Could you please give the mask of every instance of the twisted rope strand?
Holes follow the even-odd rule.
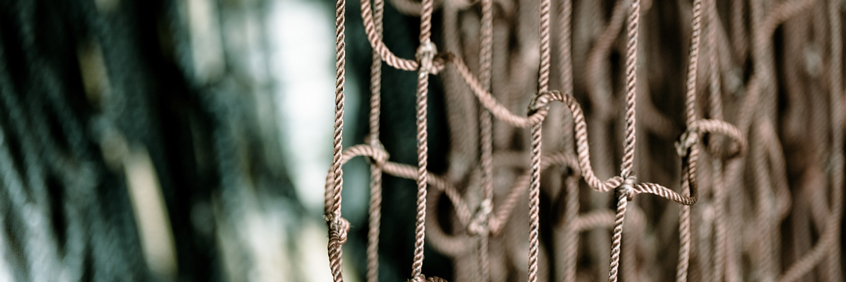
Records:
[[[336,5],[336,20],[335,24],[336,28],[336,72],[335,95],[335,111],[333,141],[333,156],[332,169],[334,177],[334,181],[331,205],[331,209],[327,210],[326,216],[330,226],[328,245],[329,258],[333,281],[338,282],[343,282],[342,267],[342,245],[346,235],[346,230],[339,230],[345,221],[341,218],[341,190],[343,186],[343,178],[341,166],[343,124],[344,108],[345,58],[345,0],[337,0]],[[327,207],[331,203],[327,200]]]
[[[422,269],[424,257],[425,230],[426,207],[428,152],[427,106],[428,98],[428,76],[434,69],[433,60],[437,51],[431,40],[431,24],[434,0],[423,0],[422,5],[420,32],[420,46],[417,53],[417,58],[420,63],[420,69],[418,70],[417,103],[416,119],[417,123],[417,151],[418,163],[417,186],[417,206],[414,255],[412,267],[412,278],[422,277]]]
[[[637,91],[636,87],[637,77],[637,66],[638,32],[640,12],[640,0],[632,0],[627,22],[627,36],[628,40],[626,46],[626,93],[625,142],[624,153],[621,168],[621,177],[625,179],[629,177],[632,173],[632,168],[634,160],[636,137],[636,99]]]
[[[813,5],[814,0],[790,0],[766,9],[759,0],[749,5],[752,42],[747,42],[745,2],[737,0],[731,4],[731,43],[724,42],[715,1],[706,1],[709,96],[708,119],[696,119],[696,99],[702,0],[693,1],[692,32],[686,81],[685,114],[686,129],[676,146],[682,160],[681,193],[652,182],[634,183],[634,162],[637,137],[637,113],[650,122],[668,118],[647,103],[640,114],[636,109],[637,89],[639,1],[617,1],[605,30],[586,26],[594,34],[601,33],[585,62],[592,127],[602,140],[615,118],[610,88],[597,84],[600,78],[612,76],[610,68],[602,64],[614,53],[613,45],[625,19],[627,23],[625,47],[625,130],[620,175],[602,181],[596,177],[591,162],[586,121],[580,105],[573,97],[573,57],[571,51],[572,1],[564,0],[560,3],[559,72],[563,93],[549,89],[551,0],[540,1],[539,41],[521,42],[518,54],[500,60],[493,53],[493,0],[481,0],[481,21],[454,21],[474,3],[467,1],[445,1],[444,17],[452,19],[451,36],[445,40],[451,51],[458,52],[459,30],[480,30],[480,40],[465,42],[463,55],[479,58],[479,74],[475,76],[460,57],[448,51],[438,55],[430,39],[434,1],[394,1],[410,14],[421,14],[420,44],[415,61],[396,57],[382,41],[383,0],[362,0],[362,15],[369,44],[373,47],[369,144],[342,149],[344,98],[344,0],[336,2],[336,88],[333,163],[327,175],[325,212],[329,227],[329,257],[334,281],[343,281],[341,252],[350,224],[340,216],[343,164],[355,155],[371,157],[370,229],[368,233],[368,282],[378,281],[378,246],[382,172],[417,180],[417,207],[412,281],[440,281],[422,275],[423,253],[426,234],[432,234],[432,247],[457,258],[466,256],[477,245],[475,277],[482,281],[503,279],[489,270],[489,258],[503,253],[494,247],[515,205],[529,191],[529,238],[528,279],[535,282],[540,274],[539,264],[547,263],[540,245],[540,201],[541,171],[553,165],[565,165],[572,174],[564,178],[564,202],[563,229],[563,257],[564,270],[559,274],[564,281],[575,281],[578,231],[613,226],[609,281],[617,281],[622,247],[623,224],[627,203],[635,194],[649,193],[681,204],[679,230],[680,242],[676,281],[708,278],[738,280],[746,267],[736,264],[742,255],[751,254],[752,271],[764,279],[775,279],[779,258],[767,258],[761,247],[754,251],[745,240],[757,240],[762,247],[775,246],[782,240],[775,227],[791,213],[790,189],[781,175],[790,166],[776,130],[776,78],[772,38],[777,26]],[[466,84],[480,103],[478,136],[465,143],[479,145],[479,166],[452,169],[448,180],[428,173],[427,114],[428,76],[441,70],[449,63]],[[842,217],[842,90],[842,45],[839,1],[828,1],[828,38],[832,40],[828,70],[831,139],[819,144],[831,142],[831,207],[810,205],[811,213],[798,220],[811,220],[822,234],[815,246],[778,278],[783,281],[796,281],[826,259],[820,270],[824,279],[839,280],[839,222]],[[388,156],[379,142],[381,61],[397,69],[418,71],[417,108],[417,167],[388,162]],[[526,161],[517,150],[503,155],[494,152],[493,117],[505,122],[498,125],[496,143],[510,151],[520,143],[509,139],[524,133],[501,125],[530,128],[531,149],[529,170],[512,174],[513,186],[499,206],[493,207],[493,168],[499,165],[522,169]],[[714,226],[691,236],[691,206],[698,201],[698,142],[707,132],[712,175],[703,179],[703,187],[713,187]],[[741,98],[727,101],[728,117],[735,117],[737,127],[723,120],[720,74],[731,79],[735,75],[731,60],[717,60],[722,51],[733,51],[742,67],[749,52],[754,66]],[[570,112],[563,122],[563,142],[563,151],[542,156],[542,126],[552,101],[562,101]],[[599,211],[579,216],[578,178],[598,192],[617,191],[617,214]],[[436,221],[434,200],[441,193],[446,193],[453,207],[455,226],[465,228],[447,236],[437,225],[427,230],[425,220]],[[627,241],[625,255],[629,258],[647,258],[641,264],[655,264],[655,246],[648,236],[637,236],[637,241]],[[527,115],[515,114],[513,104],[526,98],[517,93],[528,87],[533,75],[525,75],[539,59],[537,91]],[[519,17],[517,39],[533,38],[526,27],[531,14],[524,9],[515,14],[511,3],[499,3],[504,18]],[[469,186],[481,190],[481,205],[472,214],[459,189],[452,185],[469,177]],[[762,234],[747,234],[741,239],[726,236],[746,220],[764,220]],[[712,258],[689,271],[691,240],[696,239],[695,253],[708,249],[713,231],[713,254],[698,254],[697,259]],[[751,197],[723,185],[741,186],[749,175],[741,173],[749,166],[757,193]],[[510,85],[500,98],[508,103],[500,103],[492,94],[491,82],[501,80]],[[750,150],[745,133],[755,133],[752,159],[730,160]],[[753,215],[741,214],[743,206],[751,202],[757,203],[758,211]],[[623,271],[627,279],[656,279],[630,270]],[[669,124],[645,126],[648,131],[664,132]],[[827,27],[824,20],[813,18],[815,32]],[[627,232],[642,232],[644,227],[634,224]],[[493,71],[493,63],[512,69]],[[817,201],[823,194],[810,192],[810,199]],[[805,85],[792,83],[791,94]],[[829,122],[818,119],[815,126],[822,127]],[[468,154],[470,163],[476,156],[475,151]],[[713,263],[713,273],[703,273]],[[475,118],[463,125],[472,128]],[[779,249],[765,251],[778,256]],[[602,145],[593,150],[601,155]]]
[[[489,281],[489,265],[488,258],[489,232],[488,230],[490,214],[490,207],[493,200],[493,165],[492,160],[493,148],[492,117],[489,111],[484,108],[480,110],[480,163],[482,174],[481,178],[482,200],[480,204],[479,212],[484,213],[480,215],[483,222],[484,230],[480,232],[478,258],[479,256],[479,277],[478,281],[483,282]],[[485,91],[491,91],[492,64],[493,34],[493,0],[481,0],[481,30],[480,69],[480,79]]]
[[[536,282],[538,278],[539,231],[540,227],[539,216],[540,187],[541,167],[542,133],[542,121],[532,125],[531,133],[532,135],[531,148],[531,172],[532,170],[529,197],[530,218],[529,241],[528,282]],[[541,95],[549,90],[550,60],[550,20],[551,0],[541,0],[540,7],[540,62],[538,84],[539,82],[539,95],[535,97],[535,102],[545,98]],[[537,109],[539,105],[535,104],[533,109]],[[542,100],[540,104],[546,104]]]
[[[379,266],[379,237],[381,226],[382,179],[382,170],[373,162],[370,166],[371,173],[370,194],[369,223],[367,239],[367,282],[378,282]],[[372,50],[371,75],[370,88],[371,92],[369,122],[369,133],[368,137],[371,144],[375,146],[380,143],[380,126],[381,104],[381,73],[382,59],[378,52]],[[373,10],[375,26],[378,39],[381,40],[382,34],[382,21],[384,9],[384,0],[374,0],[374,6]]]
[[[685,105],[686,126],[691,127],[696,119],[695,103],[696,105],[696,85],[698,66],[700,35],[701,37],[701,0],[695,0],[693,6],[692,27],[693,25],[692,36],[690,46],[690,61],[688,65],[688,72]],[[679,259],[676,277],[676,282],[687,282],[688,276],[690,241],[690,206],[684,204],[680,210],[680,238]],[[696,197],[695,189],[696,185],[696,167],[698,152],[698,148],[694,140],[687,157],[686,167],[683,169],[684,177],[684,181],[682,193],[683,196],[688,196],[692,194]],[[688,191],[688,187],[694,191]]]
[[[626,182],[617,190],[617,206],[613,231],[610,261],[609,282],[616,282],[618,279],[618,271],[621,248],[621,244],[623,232],[623,227],[625,216],[628,198],[632,190],[632,178],[627,178]]]

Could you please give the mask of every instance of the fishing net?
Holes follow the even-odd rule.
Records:
[[[347,22],[346,0],[336,4],[336,77],[333,162],[326,179],[325,218],[329,227],[328,253],[333,280],[343,281],[343,249],[351,224],[342,216],[343,164],[357,156],[365,157],[370,163],[370,203],[367,230],[367,282],[378,281],[380,232],[397,226],[382,226],[382,201],[415,206],[411,281],[444,281],[424,274],[424,252],[429,247],[452,259],[455,281],[619,281],[842,281],[841,238],[844,162],[843,158],[842,3],[838,0],[730,1],[700,0],[659,3],[648,0],[587,1],[429,0],[392,0],[391,8],[419,20],[419,40],[412,59],[404,49],[385,45],[392,25],[383,24],[386,6],[383,0],[361,0],[360,15],[373,58],[370,69],[369,130],[363,144],[343,148],[346,65],[346,28],[361,33],[361,26],[350,27]],[[383,97],[413,95],[416,105],[400,110],[415,120],[416,163],[394,161],[382,141]],[[415,200],[382,198],[383,174],[412,179],[417,183]],[[382,91],[384,67],[417,73],[416,90]],[[446,120],[448,147],[429,151],[429,126],[432,118]],[[438,174],[430,171],[429,156],[446,158],[446,170]],[[428,112],[432,99],[444,100],[444,118]]]
[[[256,85],[268,83],[254,78],[249,60],[256,57],[256,42],[243,39],[236,44],[221,45],[211,65],[192,55],[196,49],[216,47],[194,39],[198,36],[225,38],[258,13],[244,7],[246,3],[221,2],[220,11],[206,21],[226,24],[205,29],[206,35],[193,33],[185,4],[201,5],[201,1],[74,1],[0,0],[0,227],[0,281],[225,281],[303,279],[285,246],[291,239],[287,229],[300,228],[304,215],[283,162],[273,97]],[[285,262],[281,268],[266,261]]]

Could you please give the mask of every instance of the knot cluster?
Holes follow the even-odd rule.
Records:
[[[434,60],[437,53],[437,49],[434,43],[430,40],[426,40],[421,43],[417,50],[415,55],[419,63],[419,71],[424,73],[433,74],[437,74],[437,70],[435,67]]]
[[[626,177],[625,177],[623,182],[622,183],[617,189],[618,193],[627,198],[628,202],[632,200],[636,193],[635,186],[636,177],[634,175],[630,175]]]
[[[340,216],[332,216],[332,218],[327,218],[327,222],[329,223],[329,239],[337,241],[340,244],[345,244],[347,241],[347,235],[350,228],[350,224],[347,220]]]
[[[468,233],[472,235],[479,235],[486,236],[490,233],[489,222],[488,224],[493,207],[491,199],[484,199],[481,203],[472,221],[468,224],[467,229]]]

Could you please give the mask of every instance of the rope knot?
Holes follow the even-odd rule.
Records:
[[[677,149],[677,153],[681,158],[685,157],[689,154],[689,150],[695,145],[699,138],[698,132],[693,130],[688,130],[682,134],[679,141],[675,143],[676,151]]]
[[[634,189],[635,185],[634,184],[636,180],[635,176],[630,174],[624,175],[624,179],[621,185],[617,188],[617,192],[622,196],[626,197],[628,201],[632,201],[637,191]]]
[[[335,215],[331,219],[327,217],[327,221],[330,222],[329,227],[329,240],[337,240],[341,244],[345,244],[347,240],[347,235],[350,228],[350,225],[348,221],[339,215]]]
[[[492,202],[490,199],[486,199],[480,204],[479,208],[471,221],[468,225],[467,230],[469,234],[474,235],[486,235],[490,233],[489,223],[488,223],[492,209]]]
[[[420,65],[418,71],[432,74],[436,74],[438,70],[435,66],[434,61],[435,56],[437,53],[437,49],[434,43],[430,40],[427,40],[423,42],[422,41],[416,52],[416,57]]]
[[[372,157],[368,158],[368,162],[375,164],[378,168],[385,164],[390,157],[389,153],[385,149],[383,144],[377,139],[372,141],[370,137],[365,137],[365,142],[369,144],[374,151]]]
[[[543,109],[547,109],[554,93],[550,91],[541,92],[534,96],[531,101],[529,105],[528,111],[528,115],[530,116]]]

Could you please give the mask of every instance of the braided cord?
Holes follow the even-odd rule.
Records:
[[[424,0],[422,4],[420,34],[420,45],[417,56],[421,66],[418,73],[416,122],[417,120],[417,151],[418,163],[417,186],[417,205],[414,254],[412,268],[412,278],[422,277],[422,269],[424,257],[425,229],[428,165],[428,133],[427,124],[428,80],[429,74],[434,71],[433,60],[436,51],[434,45],[431,41],[431,24],[434,0]]]
[[[625,127],[625,145],[621,168],[621,174],[622,178],[631,177],[634,160],[636,140],[636,95],[637,69],[638,31],[640,12],[640,0],[632,0],[627,22],[627,36],[628,40],[626,46],[626,104]]]
[[[479,210],[482,223],[485,227],[479,235],[478,259],[479,269],[478,281],[482,282],[486,282],[490,280],[489,262],[488,260],[489,254],[489,230],[488,232],[490,208],[493,198],[493,163],[492,159],[493,151],[493,123],[491,114],[486,108],[481,108],[479,113],[480,137],[480,164],[482,173],[481,180],[482,199]],[[480,80],[485,91],[491,91],[493,35],[493,0],[481,0],[481,7],[482,16],[481,21],[481,48],[479,53],[480,57]]]
[[[685,106],[685,116],[686,124],[690,129],[696,120],[696,84],[698,68],[699,48],[701,33],[701,12],[702,0],[695,0],[693,4],[692,26],[693,26],[689,58]],[[679,256],[676,277],[676,282],[686,282],[688,278],[689,258],[691,229],[690,220],[690,206],[685,205],[680,208],[680,227],[679,225],[680,239]],[[692,145],[685,164],[682,189],[683,196],[690,196],[691,194],[696,198],[696,167],[698,155],[698,147],[696,141]]]
[[[346,230],[339,230],[342,220],[340,212],[341,202],[341,190],[343,186],[343,172],[341,168],[342,144],[344,107],[345,59],[345,11],[346,5],[345,0],[337,0],[336,5],[336,64],[335,109],[333,140],[333,157],[332,168],[334,180],[331,200],[331,209],[327,210],[326,216],[330,224],[328,248],[331,272],[333,277],[333,281],[338,282],[343,281],[342,268],[342,240],[346,235]],[[330,203],[327,200],[327,208]]]
[[[381,226],[382,180],[382,172],[380,167],[374,161],[370,167],[371,171],[369,221],[367,240],[367,282],[378,282],[379,266],[379,237]],[[369,134],[368,136],[370,143],[374,145],[379,144],[381,105],[381,72],[382,60],[378,51],[372,51],[371,75],[370,88],[371,92],[369,122]],[[382,22],[384,10],[384,0],[374,0],[374,5],[373,10],[376,32],[380,41],[382,34]]]
[[[623,227],[627,205],[628,197],[631,190],[631,183],[626,183],[627,186],[617,190],[617,207],[615,217],[612,240],[611,255],[610,254],[609,282],[616,282],[618,279],[618,272],[621,249],[623,231]]]
[[[531,179],[529,195],[529,218],[530,222],[529,239],[528,282],[536,282],[538,277],[539,235],[540,224],[539,214],[541,165],[542,133],[542,120],[532,125],[531,130]],[[539,85],[539,95],[535,97],[535,104],[531,106],[535,109],[543,107],[546,112],[545,102],[540,100],[544,99],[543,96],[549,89],[550,63],[550,20],[551,0],[541,0],[540,7],[540,62],[538,83]]]

